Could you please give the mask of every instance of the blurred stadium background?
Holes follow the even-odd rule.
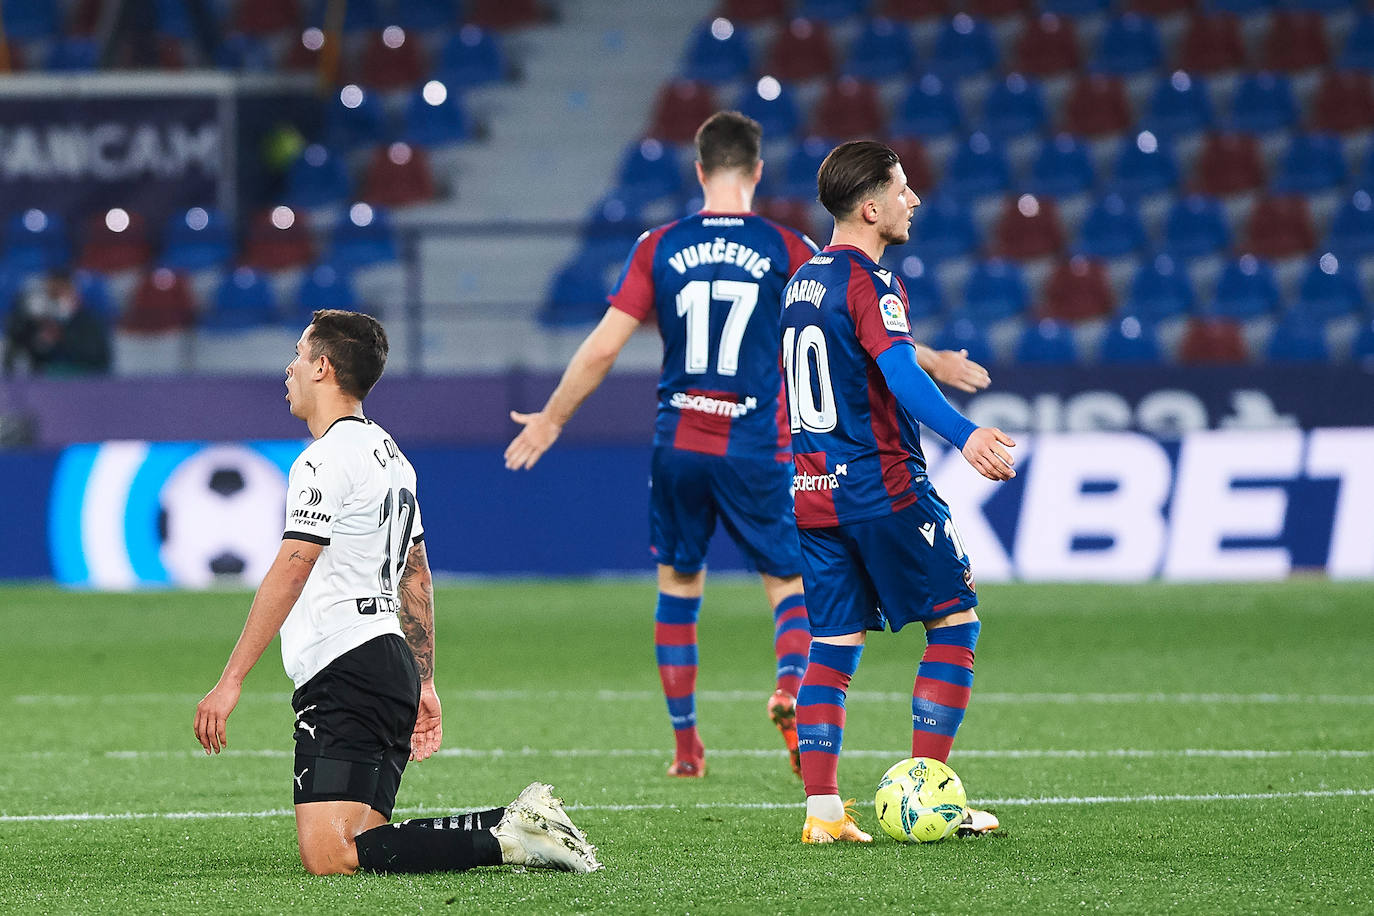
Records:
[[[1345,0],[977,0],[676,0],[672,3],[554,0],[5,0],[0,83],[0,296],[8,344],[0,400],[0,483],[16,536],[0,555],[0,576],[105,588],[254,583],[279,536],[284,475],[304,432],[281,405],[280,373],[312,308],[360,308],[381,317],[393,339],[392,365],[368,406],[418,464],[435,568],[469,574],[577,574],[647,570],[645,474],[659,346],[652,328],[636,336],[613,375],[536,470],[518,478],[500,468],[510,409],[535,409],[604,305],[604,296],[640,231],[696,207],[690,138],[714,109],[737,107],[764,123],[766,169],[757,209],[826,242],[830,221],[814,201],[816,165],[837,141],[867,135],[892,143],[923,200],[911,241],[885,258],[907,283],[919,337],[941,347],[964,347],[993,370],[993,389],[954,400],[975,418],[1018,433],[1023,474],[997,491],[935,453],[935,480],[954,508],[981,580],[1278,579],[1309,570],[1340,578],[1374,578],[1374,12]],[[712,565],[739,569],[740,558],[722,543]]]

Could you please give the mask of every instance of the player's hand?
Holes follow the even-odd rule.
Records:
[[[976,470],[986,478],[996,481],[1008,480],[1015,476],[1014,459],[1006,449],[1015,446],[1015,442],[999,429],[992,427],[978,427],[969,437],[962,450],[963,457]]]
[[[441,712],[440,702],[432,682],[422,684],[416,724],[412,737],[410,760],[421,761],[429,757],[439,749],[442,737]]]
[[[929,374],[939,383],[970,393],[985,389],[990,386],[990,375],[984,366],[968,358],[968,350],[962,349],[958,351],[945,350],[933,351],[933,371]]]
[[[197,707],[194,729],[197,739],[207,754],[218,753],[227,745],[227,719],[239,700],[241,691],[241,684],[221,680],[200,702]]]
[[[543,412],[528,414],[511,411],[510,416],[513,421],[525,427],[508,446],[504,454],[506,468],[512,470],[530,469],[554,443],[560,435],[562,427],[550,419]]]

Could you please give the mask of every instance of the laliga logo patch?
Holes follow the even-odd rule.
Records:
[[[883,296],[879,301],[879,306],[884,326],[890,331],[909,333],[909,327],[904,307],[899,296],[892,293]]]

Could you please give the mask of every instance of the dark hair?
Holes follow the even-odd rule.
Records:
[[[761,147],[762,129],[758,122],[737,111],[722,111],[714,114],[701,124],[695,135],[697,156],[705,173],[709,175],[721,170],[730,169],[752,170],[759,160]]]
[[[860,201],[892,180],[891,168],[899,163],[899,156],[888,147],[875,141],[860,140],[843,143],[830,152],[820,167],[817,178],[819,202],[838,220],[848,216]]]
[[[386,332],[377,320],[363,313],[332,309],[315,311],[312,318],[310,339],[311,359],[327,356],[334,368],[339,387],[346,393],[362,401],[383,373],[389,349]]]

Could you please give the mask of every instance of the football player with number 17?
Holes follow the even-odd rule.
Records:
[[[836,776],[845,720],[844,697],[860,659],[867,631],[921,622],[928,642],[917,670],[912,697],[912,756],[946,760],[969,700],[979,623],[971,567],[948,510],[929,482],[916,424],[925,424],[962,451],[964,458],[985,477],[999,481],[1013,477],[1012,439],[996,428],[976,426],[951,406],[918,362],[902,280],[878,264],[887,246],[906,243],[918,198],[908,185],[897,155],[876,141],[853,141],[833,149],[818,171],[819,199],[835,219],[832,242],[795,273],[783,293],[781,347],[796,473],[793,487],[812,637],[807,668],[795,710],[807,809],[802,842],[871,841],[840,799]],[[991,813],[969,809],[961,833],[983,833],[998,826]]]

